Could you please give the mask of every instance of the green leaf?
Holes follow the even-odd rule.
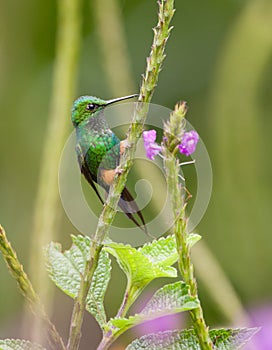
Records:
[[[199,306],[199,302],[197,298],[190,296],[189,291],[189,287],[183,282],[175,282],[177,283],[169,284],[164,286],[155,293],[141,312],[141,313],[135,315],[128,318],[119,318],[111,319],[108,324],[125,330],[142,322],[155,319],[156,318],[184,311],[190,310]]]
[[[198,340],[193,329],[188,330],[178,331],[170,331],[160,332],[153,334],[146,335],[133,341],[125,350],[140,350],[144,349],[153,350],[201,350]],[[235,350],[239,349],[252,338],[251,337],[260,329],[256,328],[242,328],[240,329],[221,329],[211,330],[209,333],[215,350]]]
[[[47,267],[51,279],[60,289],[72,298],[76,298],[80,285],[81,277],[84,271],[89,254],[91,241],[89,237],[79,235],[77,236],[72,236],[73,246],[62,254],[60,244],[52,242],[45,248]],[[111,263],[107,252],[102,249],[99,259],[97,267],[95,271],[90,289],[88,293],[86,309],[94,316],[102,328],[103,328],[106,323],[106,317],[103,303],[104,297],[110,277]]]
[[[158,264],[162,266],[169,266],[173,264],[178,260],[178,256],[176,248],[176,243],[175,236],[171,235],[167,237],[162,237],[159,239],[146,244],[142,247],[138,248],[138,252],[139,251],[147,257],[149,258],[149,260],[156,264]]]
[[[5,340],[0,340],[0,349],[3,350],[44,350],[46,349],[39,345],[38,344],[32,343],[29,341],[18,339],[3,339]]]
[[[156,313],[163,314],[177,313],[177,312],[189,310],[199,307],[199,302],[197,298],[190,295],[189,286],[183,282],[179,281],[178,282],[166,285],[159,289],[153,296],[141,312],[142,315],[148,315]]]
[[[173,236],[170,236],[166,238],[161,238],[145,245],[143,247],[136,249],[128,245],[113,242],[108,244],[105,248],[109,253],[115,256],[119,265],[133,285],[142,288],[154,279],[160,277],[176,277],[177,273],[176,269],[170,266],[177,261],[178,257]]]
[[[202,237],[198,234],[194,233],[190,233],[188,236],[187,241],[188,244],[190,249],[191,249],[193,245],[197,243]]]
[[[229,329],[222,329],[212,330],[210,331],[210,335],[212,340],[215,345],[215,349],[221,350],[234,349],[239,349],[247,343],[247,342],[261,329],[256,327],[255,328],[251,328]]]

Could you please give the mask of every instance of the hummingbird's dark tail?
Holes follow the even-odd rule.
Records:
[[[144,218],[138,206],[133,197],[126,187],[125,187],[121,195],[121,200],[120,198],[119,205],[120,207],[129,219],[133,221],[145,234],[149,236]],[[137,215],[140,220],[141,223],[138,222],[135,217]]]

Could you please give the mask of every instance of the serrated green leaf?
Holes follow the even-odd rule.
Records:
[[[178,331],[170,331],[160,332],[153,334],[146,335],[133,341],[126,349],[127,350],[176,350],[201,350],[198,340],[193,329],[188,330]],[[243,328],[239,329],[221,329],[211,330],[209,333],[215,350],[237,350],[247,343],[251,338],[259,329],[257,328]]]
[[[221,350],[236,349],[240,349],[261,329],[257,327],[253,328],[249,328],[227,329],[218,329],[212,330],[210,331],[210,335],[212,340],[215,345],[215,349]]]
[[[175,313],[190,310],[198,307],[199,303],[198,299],[190,296],[189,291],[189,287],[183,282],[178,282],[166,285],[159,289],[153,296],[141,312],[141,313],[135,315],[128,318],[118,318],[112,319],[108,322],[111,325],[125,330],[142,322],[150,320]]]
[[[108,246],[104,248],[115,257],[116,257],[118,264],[135,286],[139,286],[140,287],[147,284],[152,280],[159,277],[177,277],[176,269],[167,267],[167,269],[158,265],[159,264],[154,264],[143,254],[138,250],[130,246],[117,243],[112,243]]]
[[[171,235],[167,237],[162,237],[159,239],[146,244],[142,247],[141,247],[137,250],[139,251],[149,258],[149,260],[156,264],[158,264],[162,266],[169,266],[173,264],[178,260],[178,256],[176,248],[176,243],[175,236]]]
[[[153,241],[152,243],[147,244],[140,248],[136,249],[128,245],[112,242],[107,244],[105,248],[109,253],[116,257],[118,264],[125,273],[127,278],[126,303],[125,301],[123,312],[126,312],[127,310],[146,286],[149,283],[153,280],[160,277],[177,277],[177,270],[171,266],[178,258],[176,250],[173,241],[173,237],[168,237]]]
[[[111,254],[116,257],[118,263],[129,279],[131,279],[132,283],[141,287],[147,284],[154,279],[160,277],[176,277],[177,273],[176,269],[170,266],[177,261],[178,256],[173,242],[173,238],[171,236],[168,238],[162,238],[151,243],[147,244],[140,248],[136,249],[128,245],[113,242],[108,244],[105,248]]]
[[[142,315],[148,315],[155,312],[158,313],[174,313],[189,310],[194,308],[199,307],[199,300],[196,298],[191,296],[189,290],[189,286],[183,282],[179,281],[174,283],[166,285],[159,289],[153,296],[141,312]]]
[[[24,340],[20,339],[7,339],[1,340],[0,338],[0,350],[45,350],[45,348],[37,344],[33,343],[32,343],[29,341]]]
[[[76,298],[80,285],[81,277],[84,271],[87,259],[89,255],[91,241],[89,237],[79,236],[72,236],[73,246],[62,254],[60,244],[52,242],[45,248],[47,267],[51,279],[59,288],[72,298]],[[111,263],[107,252],[102,250],[99,259],[97,267],[95,271],[90,289],[88,293],[86,309],[94,316],[102,328],[103,328],[106,323],[106,317],[103,303],[104,297],[110,277]]]

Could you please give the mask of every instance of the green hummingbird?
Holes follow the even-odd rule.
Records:
[[[105,100],[92,96],[80,96],[74,103],[72,109],[72,123],[76,130],[76,151],[79,165],[82,173],[95,192],[103,205],[104,202],[95,184],[98,184],[105,189],[108,194],[110,186],[113,182],[116,171],[116,167],[119,165],[120,155],[124,152],[125,146],[125,141],[120,141],[110,128],[105,118],[104,113],[105,108],[110,105],[117,102],[137,97],[139,95],[136,94],[109,100]],[[125,187],[121,195],[119,206],[127,216],[131,220],[147,234],[147,231],[144,218],[133,197],[126,187]]]

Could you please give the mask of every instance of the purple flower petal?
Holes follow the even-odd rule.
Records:
[[[161,150],[161,146],[160,146],[155,142],[156,138],[156,132],[155,130],[151,130],[149,131],[144,131],[142,134],[144,142],[144,146],[146,151],[146,155],[149,159],[154,160],[154,158]]]
[[[197,132],[195,130],[191,130],[191,131],[184,133],[181,144],[179,146],[179,151],[187,156],[188,156],[195,152],[196,146],[199,140],[199,136]]]
[[[142,138],[143,136],[144,143],[150,143],[150,142],[154,143],[156,139],[156,131],[154,130],[150,130],[148,131],[144,131],[142,134]]]
[[[159,152],[160,154],[161,148],[162,147],[155,143],[151,143],[147,146],[149,147],[145,147],[146,151],[146,155],[149,159],[154,160],[154,156],[156,156]]]

